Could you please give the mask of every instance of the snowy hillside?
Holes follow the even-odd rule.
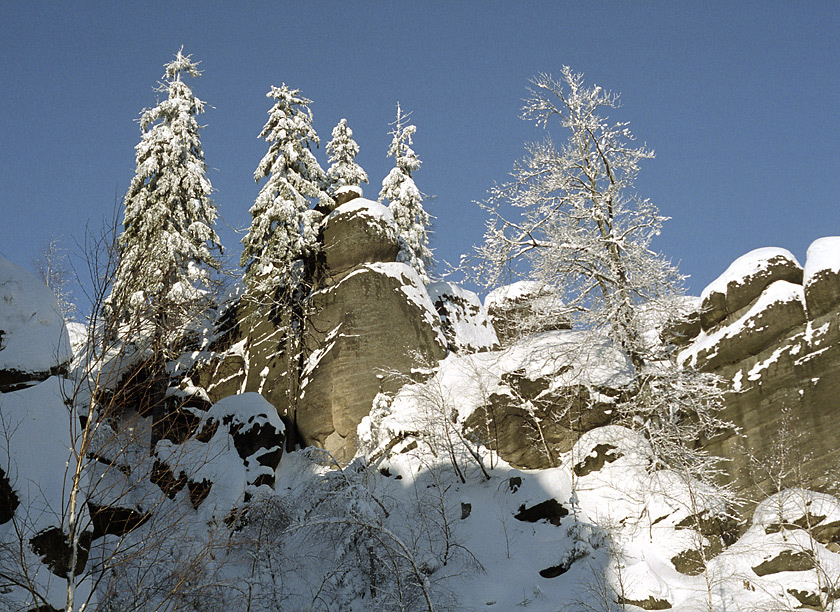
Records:
[[[206,393],[186,380],[166,394],[186,421],[161,435],[150,412],[124,410],[85,428],[84,399],[91,402],[83,372],[131,372],[134,362],[115,345],[96,367],[79,358],[73,372],[0,395],[0,610],[218,610],[404,610],[515,611],[710,610],[718,612],[832,608],[840,582],[840,501],[830,495],[792,488],[765,499],[741,525],[715,489],[661,463],[642,434],[617,425],[590,425],[561,451],[562,441],[553,440],[552,466],[539,469],[514,468],[504,457],[522,461],[541,456],[540,438],[525,436],[484,444],[480,423],[489,423],[488,398],[503,397],[539,424],[541,400],[583,390],[606,411],[636,376],[628,358],[610,341],[582,343],[581,332],[561,329],[525,337],[505,348],[491,348],[478,311],[454,327],[457,346],[484,345],[482,353],[451,352],[416,383],[406,378],[397,394],[379,394],[358,428],[359,452],[343,465],[327,452],[310,446],[283,453],[287,429],[271,404],[255,393],[242,393],[211,403]],[[47,344],[28,360],[20,357],[20,370],[36,370],[54,349]],[[24,296],[36,292],[37,282],[9,267]],[[476,304],[462,292],[458,304]]]
[[[172,466],[184,466],[187,481],[214,483],[198,505],[191,486],[165,494],[151,483],[126,490],[110,485],[104,498],[119,493],[111,504],[133,499],[136,512],[152,510],[153,516],[127,535],[94,533],[85,571],[78,579],[77,598],[88,597],[103,569],[107,586],[91,600],[103,609],[183,609],[183,598],[192,601],[186,609],[267,610],[627,610],[652,609],[737,611],[787,609],[820,601],[818,593],[833,593],[840,577],[840,557],[835,539],[840,535],[840,501],[830,496],[795,489],[764,501],[740,539],[717,500],[698,484],[668,469],[656,469],[649,445],[637,433],[611,425],[587,432],[553,469],[517,470],[482,448],[474,458],[452,441],[458,468],[427,439],[407,436],[383,455],[379,448],[341,468],[327,455],[313,448],[286,454],[280,462],[273,485],[248,486],[250,458],[241,459],[227,430],[181,446],[159,441],[154,456]],[[29,389],[2,396],[4,423],[15,427],[2,456],[14,458],[8,475],[26,513],[0,527],[5,551],[2,570],[7,577],[18,559],[10,554],[22,536],[28,540],[62,523],[62,480],[68,451],[67,421],[55,378]],[[39,592],[57,609],[63,608],[67,582],[37,561],[41,548],[24,558]],[[224,423],[224,413],[243,421],[260,406],[244,396],[209,410],[206,418]],[[27,590],[6,586],[0,600],[8,610],[29,609]],[[167,582],[161,592],[143,590],[183,572],[191,574],[186,590]],[[145,471],[141,454],[131,472]],[[133,552],[120,558],[120,547]],[[90,516],[79,517],[91,528]]]

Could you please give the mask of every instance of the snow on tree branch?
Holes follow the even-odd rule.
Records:
[[[209,270],[219,270],[220,265],[213,253],[223,250],[213,228],[218,212],[210,197],[212,186],[207,176],[196,116],[203,111],[204,104],[181,79],[181,75],[198,76],[197,64],[179,50],[175,60],[166,65],[163,85],[169,96],[153,108],[144,110],[140,116],[141,140],[136,147],[136,170],[125,198],[124,229],[118,240],[120,255],[115,275],[111,303],[120,305],[121,313],[114,313],[122,318],[153,315],[158,323],[184,309],[186,304],[210,286]]]
[[[326,180],[330,194],[334,199],[337,191],[343,188],[355,188],[361,194],[360,184],[369,182],[366,172],[355,162],[355,158],[359,151],[358,145],[353,139],[353,132],[347,125],[346,119],[341,119],[332,132],[332,139],[326,146],[329,161],[331,165],[326,174]]]
[[[269,142],[269,149],[258,165],[254,175],[256,181],[267,178],[251,210],[252,220],[248,233],[242,240],[243,248],[241,263],[246,269],[246,283],[252,287],[261,284],[267,288],[289,280],[294,267],[294,263],[312,252],[316,245],[318,215],[310,208],[313,201],[323,208],[329,209],[333,201],[324,190],[326,175],[311,151],[311,145],[318,146],[320,141],[312,125],[312,114],[308,106],[312,102],[284,84],[280,87],[272,87],[266,96],[276,101],[268,113],[269,118],[258,137]]]

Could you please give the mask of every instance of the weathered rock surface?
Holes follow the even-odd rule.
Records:
[[[345,458],[355,453],[354,441],[357,426],[370,411],[374,397],[381,391],[395,392],[413,371],[429,366],[444,356],[447,344],[437,314],[419,277],[413,269],[401,262],[360,264],[333,285],[313,294],[311,300],[313,313],[309,320],[307,358],[295,420],[306,443],[321,446]]]
[[[799,551],[783,550],[776,556],[766,560],[753,567],[752,570],[756,575],[761,576],[782,572],[805,571],[813,569],[815,567],[813,558],[808,551]]]
[[[471,441],[496,451],[506,461],[516,467],[535,469],[556,466],[560,453],[568,451],[585,431],[610,422],[615,399],[634,379],[633,367],[626,355],[606,338],[593,339],[591,334],[566,330],[545,332],[524,338],[504,349],[464,355],[449,354],[431,379],[405,387],[395,397],[383,422],[385,428],[395,432],[426,431],[438,432],[445,422],[458,423]]]
[[[216,402],[226,397],[247,392],[257,392],[267,399],[276,409],[280,415],[286,416],[294,402],[293,397],[296,392],[296,382],[294,374],[298,366],[294,352],[289,350],[286,332],[291,322],[291,315],[276,302],[258,303],[249,299],[240,299],[226,311],[220,324],[220,335],[213,347],[212,357],[197,370],[195,377],[196,383],[206,390],[211,402]]]
[[[516,467],[534,469],[555,466],[560,453],[569,451],[582,434],[594,428],[608,424],[611,420],[616,399],[633,379],[633,367],[622,351],[606,339],[593,343],[591,337],[582,345],[585,335],[579,332],[561,330],[543,333],[521,340],[500,354],[499,381],[465,421],[465,428],[474,439],[499,452],[501,457]]]
[[[71,576],[72,549],[69,537],[58,527],[51,527],[40,532],[30,539],[29,543],[33,552],[41,557],[41,561],[55,575],[62,578]],[[82,573],[86,566],[92,538],[92,532],[86,531],[81,534],[79,545],[76,550],[75,564],[72,568],[72,575],[76,576]]]
[[[618,597],[618,603],[622,605],[629,605],[638,607],[647,610],[666,610],[672,608],[672,604],[667,600],[661,598],[657,598],[651,595],[644,599],[639,599],[627,598],[622,595]]]
[[[837,311],[840,300],[840,237],[827,237],[816,240],[808,249],[803,281],[805,297],[809,316],[812,319]]]
[[[373,399],[379,391],[395,391],[418,370],[433,366],[450,348],[471,351],[493,347],[496,340],[476,296],[451,285],[438,294],[440,315],[418,275],[407,265],[395,262],[398,250],[397,230],[388,207],[357,197],[334,209],[323,221],[323,251],[320,265],[314,276],[315,286],[299,316],[303,322],[302,351],[291,350],[286,332],[292,326],[291,313],[273,305],[271,300],[241,299],[226,315],[213,357],[196,373],[198,385],[206,388],[211,401],[251,390],[264,396],[293,427],[287,433],[287,442],[322,446],[343,460],[355,453],[356,426],[371,410]],[[445,337],[441,317],[450,331]]]
[[[703,329],[708,330],[749,304],[772,282],[783,280],[802,285],[802,268],[791,253],[785,249],[773,248],[762,248],[749,252],[732,263],[727,270],[703,291],[700,318]]]
[[[524,504],[519,507],[514,519],[525,522],[531,522],[546,521],[552,525],[559,526],[563,518],[569,515],[569,510],[555,499],[551,498],[528,508]]]
[[[17,495],[11,486],[11,484],[4,470],[0,466],[0,525],[4,524],[12,519],[16,510],[20,504],[20,502]]]
[[[678,355],[681,361],[720,375],[732,385],[726,397],[724,416],[742,429],[743,437],[732,435],[714,440],[707,447],[713,452],[731,459],[729,470],[741,490],[759,495],[759,491],[772,489],[772,458],[786,452],[786,461],[801,464],[802,482],[786,482],[786,486],[806,486],[819,489],[840,459],[840,449],[835,440],[840,433],[836,416],[837,401],[840,391],[840,238],[817,239],[808,251],[804,274],[791,254],[782,249],[759,249],[740,258],[704,291],[703,310],[698,314],[703,327]],[[750,460],[745,448],[758,460]]]
[[[746,312],[730,324],[720,323],[708,333],[699,336],[692,347],[681,354],[681,360],[685,363],[703,370],[714,370],[726,365],[736,363],[758,353],[795,327],[805,324],[806,320],[804,298],[801,286],[780,279],[766,287]]]
[[[465,421],[465,428],[471,438],[497,451],[502,458],[515,467],[530,469],[546,468],[557,465],[558,455],[569,450],[584,432],[610,423],[613,404],[596,398],[607,398],[605,391],[617,396],[619,391],[612,389],[591,389],[585,386],[573,385],[549,393],[545,392],[523,395],[521,391],[493,393],[488,396],[488,402],[478,407]],[[549,384],[551,379],[546,378],[528,382],[540,386]],[[507,379],[515,386],[522,388],[515,376]]]
[[[395,261],[399,247],[396,228],[391,211],[383,205],[361,198],[356,198],[336,208],[324,221],[323,239],[326,264],[329,275],[338,275],[362,263],[383,262]]]
[[[206,427],[212,432],[217,427],[225,428],[232,439],[235,450],[245,466],[247,484],[257,486],[264,484],[274,486],[274,473],[281,460],[285,438],[285,426],[272,405],[257,393],[247,393],[219,401],[209,409],[205,417]]]
[[[72,357],[69,336],[54,295],[44,284],[24,269],[0,256],[0,393],[23,388],[44,380],[53,375],[65,372]]]

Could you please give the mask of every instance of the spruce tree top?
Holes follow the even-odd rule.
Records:
[[[337,191],[343,188],[357,188],[357,192],[361,195],[360,183],[368,183],[368,177],[365,171],[355,162],[355,158],[359,151],[359,147],[353,138],[353,132],[347,125],[347,120],[342,118],[332,131],[332,139],[327,145],[328,158],[331,164],[327,172],[327,182],[330,195],[335,199]]]
[[[289,282],[294,264],[314,249],[317,241],[317,218],[310,206],[313,201],[327,210],[333,202],[324,190],[326,176],[311,150],[311,145],[319,145],[319,139],[312,125],[312,114],[308,107],[311,101],[301,96],[299,90],[291,89],[284,84],[280,87],[272,87],[266,96],[275,100],[268,119],[259,136],[269,142],[269,149],[254,172],[255,180],[267,179],[250,211],[252,220],[248,233],[243,239],[241,263],[246,269],[246,282],[251,288],[259,286],[261,291],[267,291],[279,284]]]
[[[120,259],[115,276],[112,303],[123,311],[183,301],[185,295],[193,294],[209,284],[208,269],[219,269],[219,264],[212,251],[221,252],[218,236],[212,228],[218,214],[210,195],[213,187],[207,177],[196,116],[203,111],[204,104],[181,79],[183,74],[194,77],[201,75],[195,62],[180,49],[172,62],[168,63],[158,91],[167,92],[167,99],[142,112],[139,121],[143,134],[136,149],[136,170],[125,198],[124,230],[118,240]]]
[[[432,254],[428,246],[427,228],[430,223],[430,217],[422,205],[422,195],[416,186],[412,177],[412,172],[420,168],[421,163],[411,147],[412,137],[416,130],[415,125],[405,125],[409,116],[402,113],[400,105],[397,103],[397,117],[391,132],[392,140],[387,156],[395,158],[395,165],[383,181],[379,197],[380,202],[387,199],[398,229],[400,245],[398,260],[411,265],[425,282],[429,281],[426,269],[427,264],[431,263]]]

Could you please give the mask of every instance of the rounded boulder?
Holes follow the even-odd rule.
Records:
[[[397,230],[393,216],[388,208],[375,202],[362,198],[356,198],[335,209],[324,221],[324,248],[327,271],[331,274],[341,274],[362,263],[395,262],[399,246]]]

